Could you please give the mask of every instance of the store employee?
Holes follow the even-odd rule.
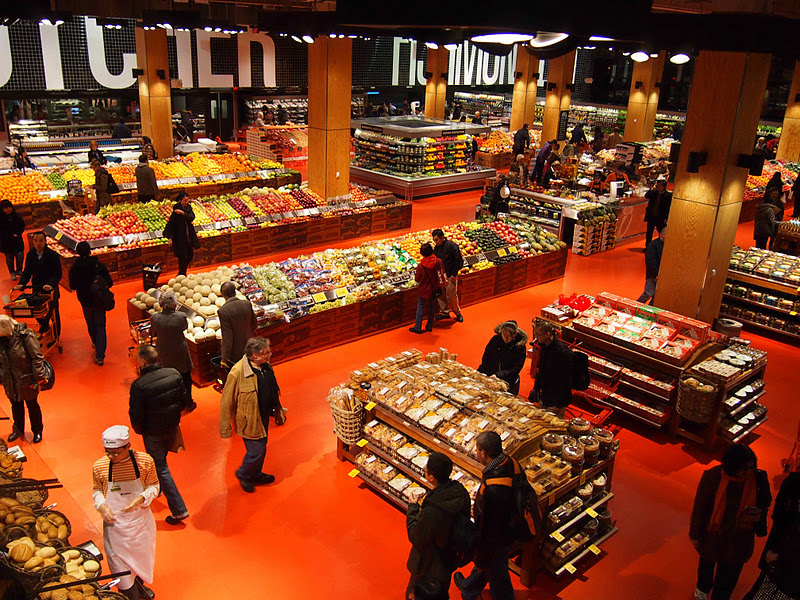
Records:
[[[106,165],[108,161],[101,150],[99,150],[99,144],[95,139],[89,142],[88,162],[91,163],[91,161],[95,159],[99,162],[101,166]]]
[[[604,194],[608,187],[608,186],[603,179],[603,172],[599,169],[595,169],[593,173],[593,179],[589,187],[589,191],[593,193],[598,196]]]

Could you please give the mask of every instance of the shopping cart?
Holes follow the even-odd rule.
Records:
[[[45,331],[41,331],[41,325],[37,323],[38,336],[42,354],[47,355],[53,348],[57,348],[59,353],[64,352],[60,336],[61,326],[60,317],[55,296],[55,290],[48,293],[44,292],[39,294],[28,293],[24,290],[32,290],[31,286],[27,286],[22,290],[13,289],[10,293],[10,299],[3,307],[9,316],[28,325],[33,325],[27,321],[48,319],[49,326]]]

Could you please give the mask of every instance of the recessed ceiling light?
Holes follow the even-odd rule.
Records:
[[[448,44],[445,44],[444,46],[447,50],[454,51],[458,48],[458,44],[452,43]]]
[[[305,35],[302,37],[303,41],[304,41],[309,44],[313,44],[315,40],[314,39],[312,36],[308,35]]]
[[[601,36],[592,36],[588,39],[591,41],[614,41],[614,38],[607,37]]]
[[[570,34],[564,33],[539,32],[530,42],[531,47],[539,48],[546,47],[560,42],[568,38]]]
[[[295,35],[291,35],[291,38],[298,43],[303,43],[301,39],[299,37]]]
[[[213,30],[213,28],[209,26],[205,26],[207,27],[204,27],[204,31],[207,32],[212,32]]]
[[[679,53],[674,55],[670,58],[670,62],[674,64],[678,64],[679,65],[684,64],[690,61],[690,56],[684,53]]]
[[[529,41],[534,37],[527,34],[505,33],[499,33],[495,34],[485,34],[471,37],[472,42],[497,43],[507,45]]]
[[[434,50],[438,49],[438,44],[433,42],[426,42],[426,44],[425,44],[427,48]]]
[[[638,51],[631,54],[631,59],[635,61],[636,62],[643,62],[647,61],[650,57],[648,54],[642,51]]]
[[[658,58],[658,53],[651,53],[649,56],[652,58]]]

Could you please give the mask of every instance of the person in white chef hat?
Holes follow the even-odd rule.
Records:
[[[116,425],[105,430],[102,435],[105,456],[93,464],[93,496],[95,507],[104,519],[103,533],[106,555],[111,572],[121,572],[130,571],[130,575],[122,576],[117,589],[129,599],[134,600],[155,598],[155,593],[143,584],[152,582],[155,557],[156,525],[149,505],[159,495],[159,485],[156,468],[153,460],[147,453],[131,450],[129,427]]]

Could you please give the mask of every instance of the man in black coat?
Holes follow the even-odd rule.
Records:
[[[572,376],[573,366],[572,351],[558,338],[555,326],[547,321],[537,321],[534,327],[534,334],[540,348],[537,372],[534,387],[529,398],[541,402],[543,406],[550,408],[557,412],[563,413],[564,408],[570,404],[572,399]]]
[[[515,156],[525,153],[529,147],[530,143],[529,124],[525,123],[522,128],[517,131],[514,136],[513,147],[513,155]]]
[[[52,293],[51,309],[45,317],[37,320],[40,325],[40,332],[48,331],[51,318],[53,319],[56,337],[60,336],[61,325],[58,300],[60,296],[59,285],[62,275],[61,260],[56,252],[47,247],[45,234],[40,231],[33,234],[33,248],[28,252],[23,271],[18,284],[14,289],[21,290],[30,282],[33,294],[42,295],[48,295]]]
[[[226,299],[224,306],[219,308],[218,313],[222,335],[221,352],[221,358],[224,365],[231,366],[243,358],[247,340],[254,336],[257,325],[257,320],[250,301],[236,297],[236,284],[230,281],[221,284],[221,296]]]
[[[23,235],[25,228],[25,223],[23,219],[16,211],[12,203],[7,199],[3,199],[0,203],[0,250],[5,256],[11,280],[17,280],[24,267],[24,244]]]
[[[444,295],[439,296],[438,301],[440,314],[436,316],[437,320],[450,318],[450,309],[455,313],[457,322],[464,322],[458,299],[458,274],[463,265],[463,258],[459,246],[453,241],[446,238],[442,229],[435,229],[431,232],[434,243],[434,255],[442,261],[448,282]]]
[[[511,320],[500,324],[495,329],[495,334],[486,346],[478,371],[489,376],[494,376],[508,383],[508,392],[515,395],[519,392],[520,379],[519,375],[526,361],[528,337],[524,330],[520,329],[515,321]]]
[[[76,292],[77,298],[82,308],[89,335],[95,351],[95,363],[103,366],[107,344],[106,325],[106,309],[98,293],[103,286],[107,289],[114,285],[106,266],[96,257],[91,256],[91,250],[88,242],[82,241],[75,247],[79,257],[69,271],[69,280],[70,288]]]
[[[130,390],[129,413],[131,424],[135,432],[142,435],[147,453],[153,458],[161,487],[172,514],[165,519],[168,524],[175,525],[187,517],[189,513],[173,479],[167,463],[167,451],[177,451],[183,445],[179,427],[181,412],[186,406],[187,398],[182,376],[174,369],[161,367],[156,349],[151,345],[141,345],[137,352],[140,375],[132,384]]]
[[[646,233],[646,246],[651,242],[654,230],[656,229],[660,232],[666,225],[671,206],[672,194],[666,190],[667,186],[667,180],[660,177],[656,182],[656,188],[648,191],[644,196],[648,201],[644,219],[647,224]]]
[[[659,237],[649,243],[645,250],[646,277],[644,290],[642,294],[637,300],[641,303],[648,303],[654,296],[656,289],[657,282],[664,245],[664,241],[666,234],[666,226],[659,231]]]
[[[514,593],[509,574],[508,559],[510,548],[515,536],[511,526],[514,497],[510,482],[515,475],[514,459],[503,453],[501,437],[495,431],[485,431],[478,436],[476,443],[478,461],[485,465],[481,487],[477,496],[474,509],[476,523],[478,527],[478,539],[474,567],[470,575],[466,578],[460,573],[456,573],[454,577],[455,584],[461,591],[463,600],[474,600],[480,596],[488,582],[493,600],[513,600]]]
[[[455,518],[459,515],[469,519],[471,501],[468,493],[462,484],[450,479],[453,463],[449,457],[439,452],[432,452],[428,459],[425,475],[426,481],[434,488],[426,495],[408,504],[407,523],[408,538],[412,545],[407,563],[407,567],[411,575],[406,595],[408,599],[416,585],[422,581],[435,582],[439,590],[446,593],[450,585],[450,579],[454,568],[449,557],[443,555],[442,550],[446,548]]]
[[[163,231],[164,237],[168,238],[171,249],[178,260],[179,266],[178,274],[185,275],[193,257],[195,248],[199,247],[198,239],[193,224],[195,217],[188,195],[184,192],[179,192],[171,215]]]

